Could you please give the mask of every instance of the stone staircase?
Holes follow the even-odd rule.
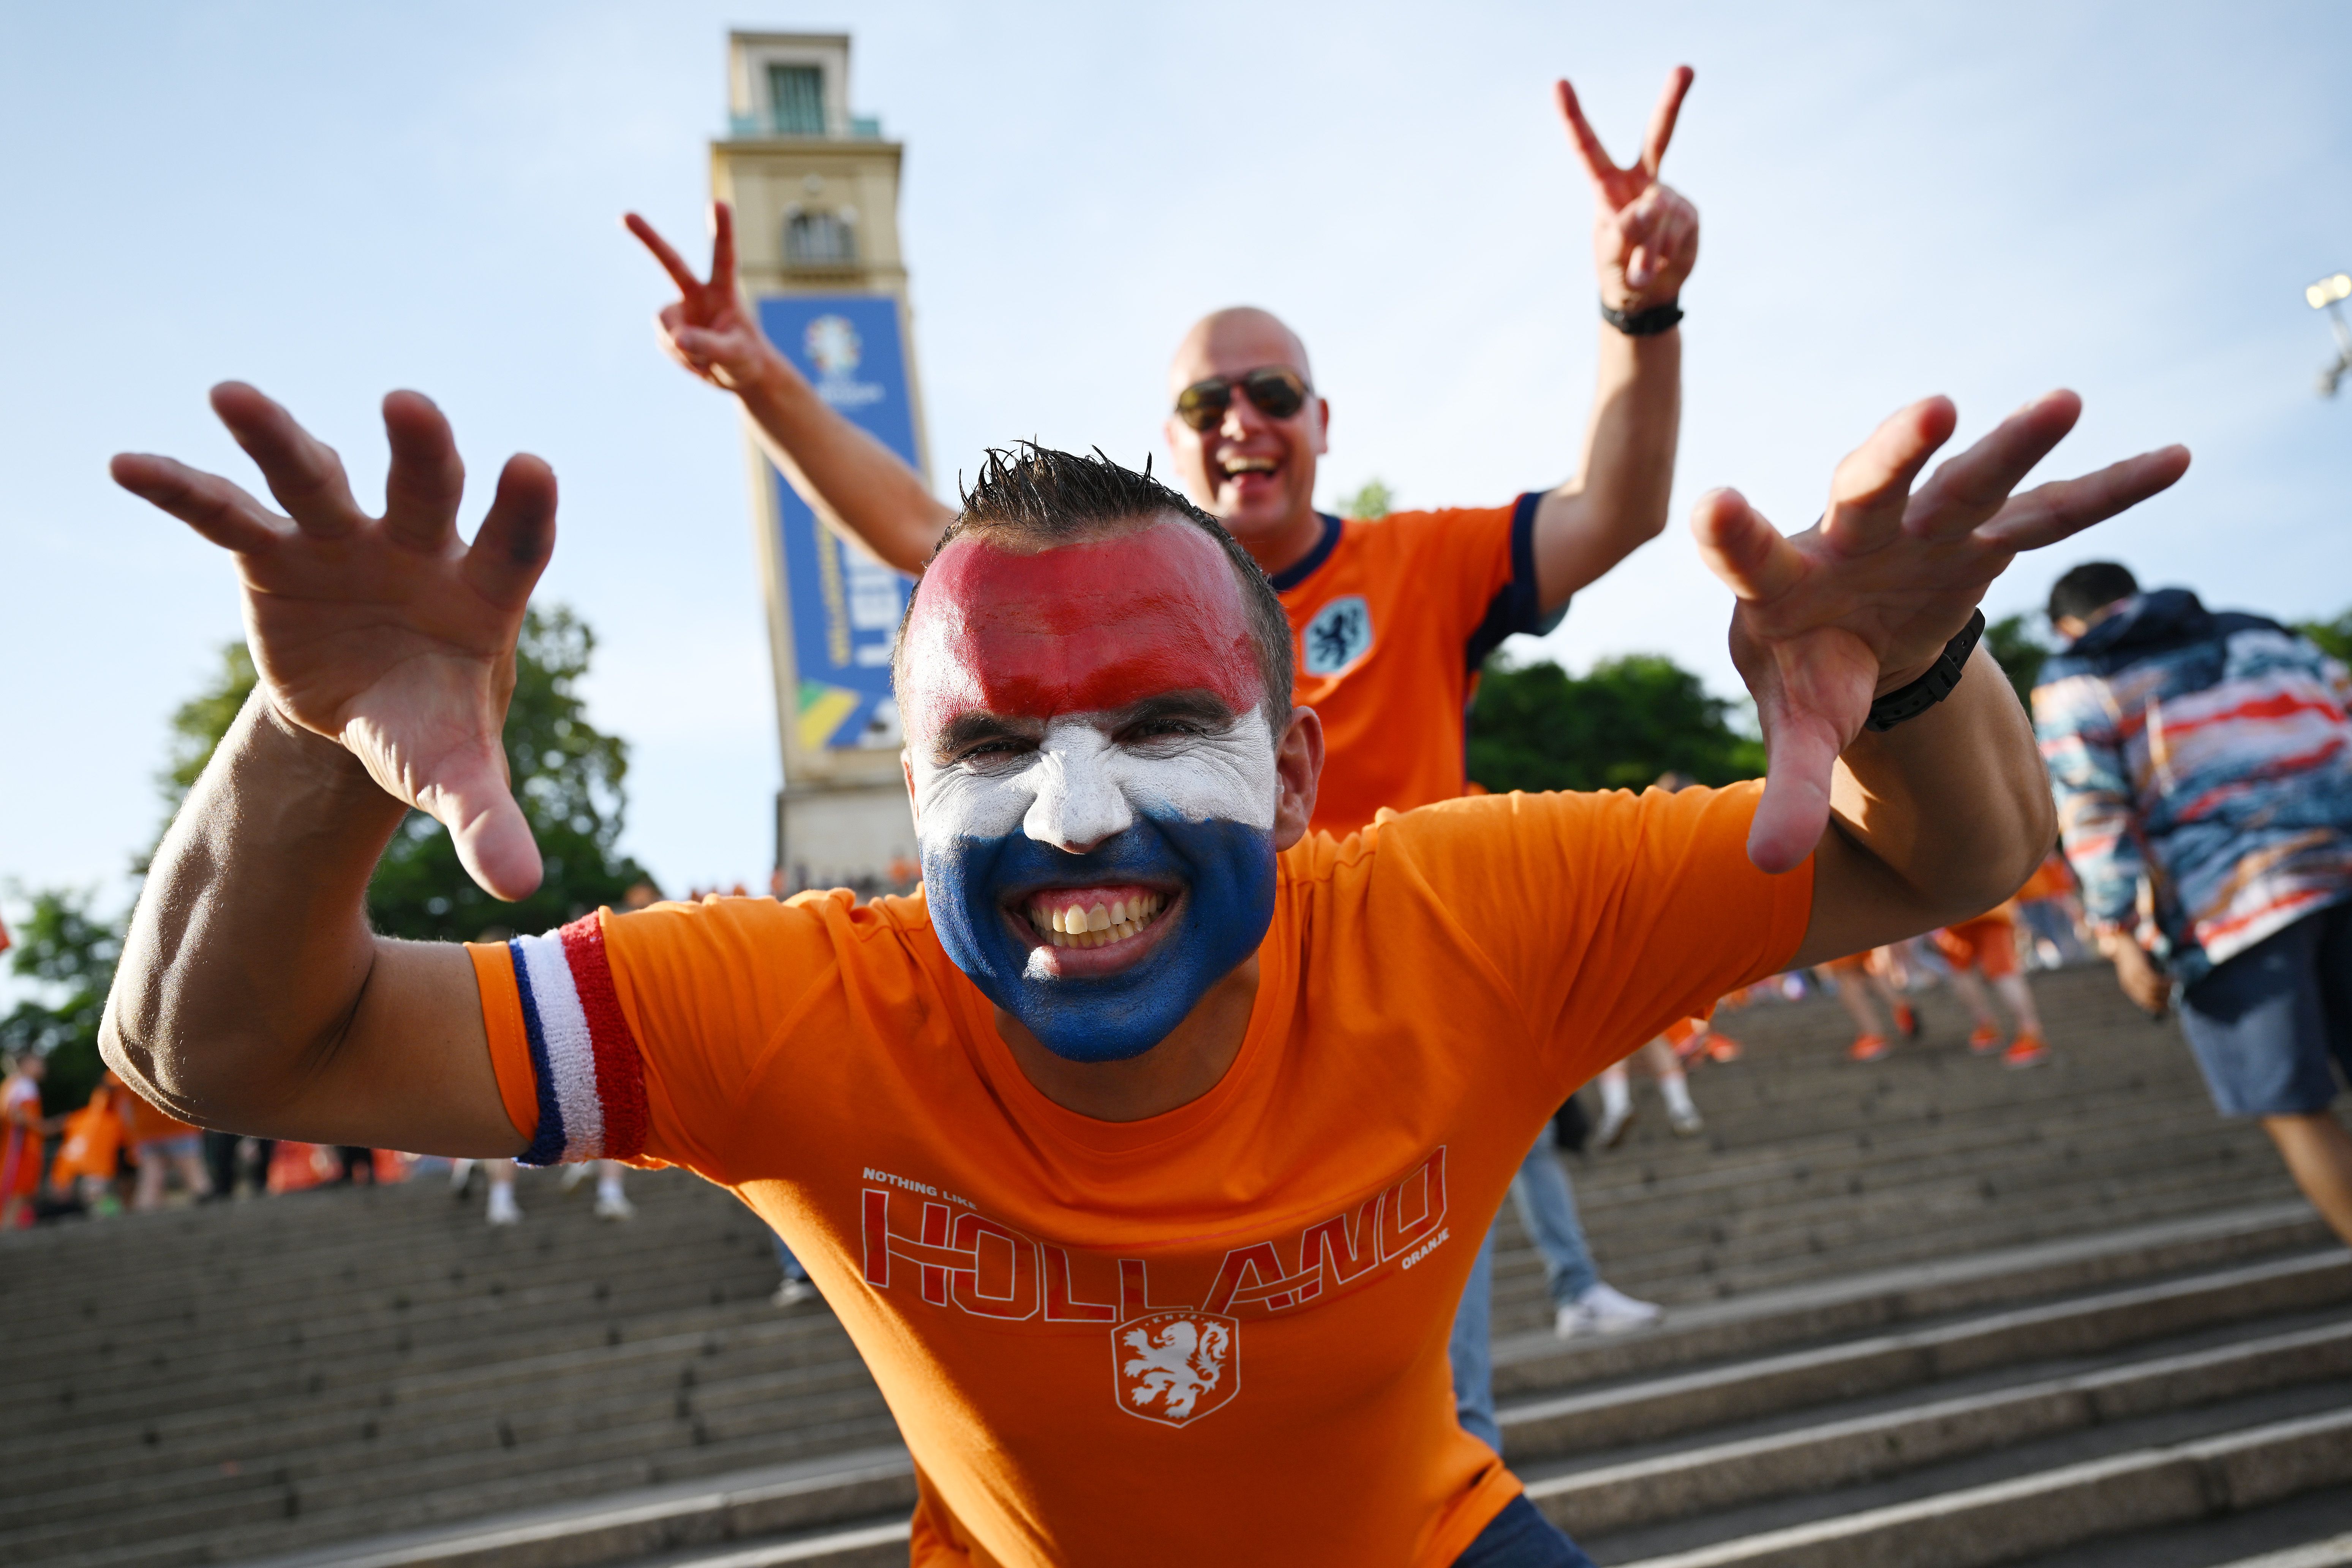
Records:
[[[2178,1035],[2138,1019],[2098,968],[2036,977],[2057,1060],[2026,1074],[1968,1056],[1957,1008],[1930,993],[1923,1041],[1868,1068],[1843,1060],[1843,1015],[1822,1000],[1726,1016],[1747,1058],[1694,1075],[1707,1133],[1673,1140],[1654,1103],[1621,1150],[1570,1165],[1596,1253],[1612,1282],[1672,1308],[1663,1329],[1599,1344],[1553,1340],[1538,1268],[1507,1216],[1496,1284],[1497,1371],[1507,1454],[1538,1503],[1608,1565],[2176,1564],[2351,1563],[2352,1261],[2307,1214],[2259,1131],[2215,1118]],[[764,1229],[729,1197],[679,1173],[631,1175],[635,1223],[600,1226],[547,1175],[523,1177],[524,1226],[498,1233],[432,1182],[373,1193],[320,1193],[0,1238],[0,1562],[124,1568],[261,1560],[395,1568],[587,1568],[593,1564],[904,1563],[911,1475],[877,1395],[829,1315],[767,1306],[775,1274]]]

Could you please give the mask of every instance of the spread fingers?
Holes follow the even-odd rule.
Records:
[[[357,529],[364,520],[352,498],[339,455],[313,437],[281,406],[248,384],[227,381],[212,389],[211,405],[236,441],[261,470],[273,495],[304,533],[321,539],[342,537]]]
[[[239,487],[224,479],[188,467],[164,456],[125,453],[117,455],[110,464],[110,476],[123,488],[184,523],[211,542],[241,554],[257,554],[272,547],[289,533],[283,523]]]

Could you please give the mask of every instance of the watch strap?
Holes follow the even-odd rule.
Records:
[[[1985,627],[1986,620],[1980,608],[1973,611],[1968,625],[1947,646],[1928,670],[1910,683],[1876,699],[1871,706],[1864,728],[1880,733],[1923,713],[1945,699],[1956,686]]]
[[[1628,312],[1613,309],[1603,300],[1600,312],[1604,321],[1622,334],[1636,337],[1660,334],[1674,328],[1685,317],[1677,300],[1653,306],[1637,312]]]

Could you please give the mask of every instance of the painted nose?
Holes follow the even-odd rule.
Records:
[[[1082,742],[1067,748],[1048,748],[1038,759],[1037,794],[1023,821],[1024,833],[1031,838],[1073,853],[1084,853],[1133,824],[1133,813],[1104,764],[1100,742],[1091,745]]]

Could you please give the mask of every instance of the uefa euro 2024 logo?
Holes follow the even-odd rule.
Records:
[[[810,321],[803,333],[803,348],[818,373],[816,389],[821,398],[834,408],[857,407],[877,401],[886,395],[882,386],[856,378],[863,356],[863,341],[851,321],[840,314],[824,314]]]

